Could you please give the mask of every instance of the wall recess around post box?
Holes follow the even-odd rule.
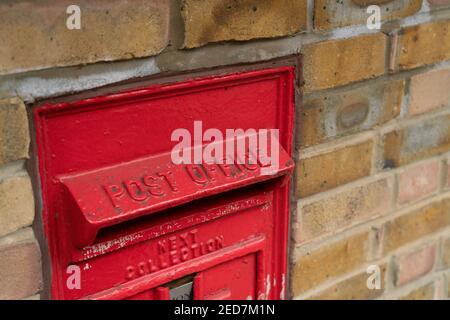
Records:
[[[290,174],[294,165],[291,158],[293,133],[295,69],[291,65],[271,68],[211,76],[160,85],[140,86],[116,93],[69,102],[43,103],[34,108],[37,154],[43,201],[42,220],[50,255],[52,272],[51,297],[55,299],[170,299],[176,297],[199,299],[279,299],[284,297],[287,267]],[[203,129],[214,128],[224,132],[230,128],[279,130],[279,167],[269,175],[262,173],[262,166],[230,165],[226,168],[204,163],[192,164],[173,164],[169,153],[177,142],[171,141],[171,133],[180,128],[191,128],[196,120],[202,121]],[[67,267],[74,265],[80,269],[80,289],[67,288]],[[204,180],[194,177],[196,169],[201,170]]]

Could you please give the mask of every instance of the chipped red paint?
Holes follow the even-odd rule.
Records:
[[[179,83],[153,86],[69,103],[45,104],[34,109],[41,186],[43,202],[42,215],[52,263],[52,299],[168,299],[170,294],[165,284],[186,276],[193,277],[193,299],[280,299],[284,291],[287,257],[289,206],[289,174],[293,168],[291,154],[294,108],[294,70],[291,66],[199,79]],[[177,144],[169,139],[176,128],[191,128],[194,120],[201,120],[205,129],[216,128],[224,132],[227,128],[280,129],[280,166],[273,176],[262,175],[259,167],[235,166],[239,175],[215,174],[211,181],[196,181],[188,172],[199,168],[171,164],[169,151]],[[81,289],[67,289],[67,265],[78,265],[81,271]]]

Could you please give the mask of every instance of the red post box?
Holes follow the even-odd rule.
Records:
[[[138,88],[113,94],[75,101],[41,104],[34,109],[42,200],[42,218],[50,252],[52,279],[51,294],[54,299],[277,299],[285,297],[289,209],[289,177],[294,165],[291,158],[294,106],[294,67],[280,67],[241,73],[209,77],[182,82]],[[191,129],[196,121],[201,121],[204,130],[213,128],[221,132],[231,129],[279,130],[278,165],[270,174],[263,174],[264,165],[260,162],[207,163],[203,161],[191,163],[174,163],[172,155],[177,142],[170,138],[174,131],[181,128]],[[182,150],[194,153],[205,148],[204,140]],[[79,286],[68,286],[68,279],[76,275],[75,271],[79,273]],[[237,142],[236,138],[224,138],[223,142]]]

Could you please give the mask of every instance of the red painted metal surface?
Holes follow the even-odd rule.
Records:
[[[79,213],[72,215],[73,243],[80,248],[93,244],[99,230],[103,228],[176,206],[199,198],[216,194],[281,176],[293,169],[293,161],[280,145],[279,150],[280,166],[274,174],[270,175],[261,174],[261,165],[257,164],[244,166],[237,163],[233,165],[221,164],[207,165],[206,163],[198,164],[175,165],[172,161],[170,152],[108,167],[81,173],[65,175],[57,177],[67,188]]]
[[[148,87],[69,103],[45,104],[34,109],[43,204],[42,215],[52,263],[52,297],[57,299],[169,299],[168,283],[186,277],[193,277],[193,299],[278,299],[284,297],[286,272],[289,210],[289,173],[294,166],[290,157],[292,144],[294,71],[292,66],[191,80],[187,82]],[[280,165],[273,176],[261,174],[261,166],[230,165],[236,173],[232,174],[219,165],[176,165],[171,162],[170,152],[177,142],[170,141],[171,133],[178,128],[191,129],[194,121],[202,120],[204,129],[216,128],[223,132],[227,129],[280,129]],[[81,289],[71,289],[66,286],[68,265],[77,265],[81,272]],[[195,170],[203,170],[206,181],[195,175]]]

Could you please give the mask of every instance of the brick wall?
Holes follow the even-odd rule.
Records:
[[[40,250],[31,228],[34,218],[34,198],[30,178],[25,169],[24,160],[28,158],[29,141],[30,143],[27,113],[24,103],[18,98],[0,100],[0,240],[0,299],[16,299],[30,297],[38,293],[42,287],[42,272]]]
[[[289,290],[291,299],[441,299],[450,295],[450,0],[385,1],[335,0],[154,0],[138,1],[108,0],[48,1],[7,1],[0,3],[0,39],[7,40],[0,44],[0,299],[47,298],[48,287],[42,262],[46,249],[42,239],[39,247],[35,235],[41,231],[39,216],[35,219],[35,202],[40,202],[35,175],[28,169],[35,156],[30,153],[29,109],[38,100],[99,87],[133,78],[262,61],[298,54],[302,59],[296,127],[296,148],[297,166],[295,178],[297,208],[292,216]],[[74,3],[81,8],[82,30],[68,30],[65,24],[67,6]],[[369,30],[366,25],[368,4],[380,4],[382,25],[380,30]],[[380,290],[368,290],[366,268],[372,265],[379,266],[383,284]]]

